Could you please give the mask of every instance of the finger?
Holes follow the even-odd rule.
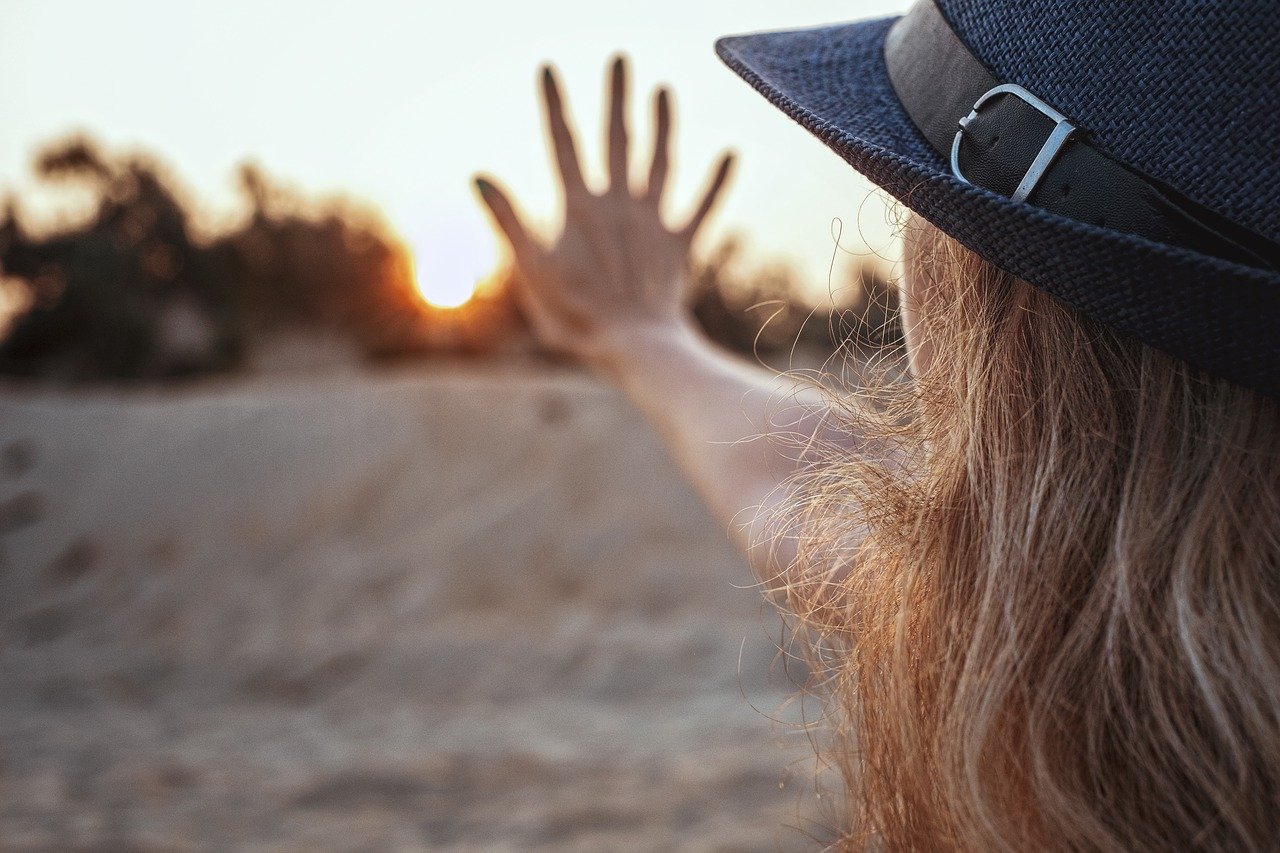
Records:
[[[542,83],[547,126],[552,140],[552,147],[567,198],[579,197],[587,192],[572,131],[566,118],[564,103],[552,68],[548,65],[543,68]]]
[[[669,90],[664,87],[657,91],[655,99],[655,126],[654,147],[646,196],[655,203],[660,203],[665,188],[670,167],[670,143],[671,111]]]
[[[482,176],[476,176],[475,184],[481,198],[497,226],[506,237],[511,246],[518,265],[527,270],[535,265],[541,249],[536,240],[531,236],[507,195],[490,180]]]
[[[625,57],[619,55],[614,60],[611,67],[609,93],[609,115],[607,133],[607,159],[611,192],[624,193],[628,191],[628,132],[626,122],[627,92],[627,70]]]
[[[496,223],[511,244],[518,273],[514,280],[517,285],[514,289],[517,298],[523,302],[526,308],[556,318],[572,328],[584,323],[581,310],[554,287],[547,287],[544,280],[544,248],[528,231],[507,195],[491,180],[483,176],[476,176],[475,183],[481,197]]]
[[[725,154],[720,161],[712,179],[702,199],[688,223],[681,231],[688,241],[692,242],[706,217],[713,208],[724,187],[731,172],[736,156],[731,152]]]

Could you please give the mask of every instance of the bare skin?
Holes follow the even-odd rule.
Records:
[[[726,153],[714,169],[707,188],[687,220],[670,226],[662,214],[671,156],[671,94],[660,88],[654,96],[655,142],[644,187],[634,188],[628,179],[631,155],[626,121],[627,67],[621,56],[611,64],[605,153],[610,183],[602,193],[593,193],[584,181],[575,139],[553,69],[543,69],[542,88],[545,116],[565,204],[565,218],[560,234],[549,246],[531,233],[510,197],[491,177],[475,179],[484,204],[510,244],[518,270],[515,293],[541,344],[585,363],[620,387],[657,428],[676,461],[748,557],[758,578],[769,587],[789,560],[787,552],[764,547],[768,511],[787,497],[780,486],[797,467],[808,463],[802,454],[788,457],[766,436],[779,431],[810,436],[821,428],[825,407],[818,391],[719,351],[696,329],[686,307],[690,247],[723,190],[735,159]]]

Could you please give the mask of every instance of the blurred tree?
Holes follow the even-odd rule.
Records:
[[[854,265],[849,286],[832,288],[830,299],[817,303],[798,298],[803,291],[792,267],[775,263],[744,269],[741,240],[729,236],[695,266],[692,308],[695,317],[710,337],[730,350],[753,355],[767,362],[785,367],[792,352],[822,361],[836,349],[849,349],[856,356],[865,356],[870,351],[900,346],[901,331],[897,316],[896,289],[879,266],[862,261]]]
[[[461,311],[437,310],[424,303],[416,287],[409,251],[393,237],[391,227],[372,211],[335,200],[318,205],[274,183],[256,166],[244,166],[239,181],[252,210],[244,225],[218,241],[231,248],[241,264],[237,285],[254,340],[287,328],[343,336],[368,359],[383,361],[429,355],[492,356],[521,333],[522,323],[501,283],[483,290]]]
[[[77,380],[180,376],[231,367],[241,351],[229,276],[234,260],[223,250],[197,247],[190,238],[186,211],[152,166],[140,160],[110,161],[89,141],[77,138],[48,149],[36,159],[36,174],[44,180],[73,182],[90,187],[97,201],[95,213],[80,227],[47,236],[33,237],[22,228],[11,206],[0,223],[0,267],[6,276],[23,281],[31,290],[31,307],[14,321],[0,348],[0,372]]]
[[[404,252],[388,237],[389,229],[372,213],[336,203],[313,205],[301,196],[275,185],[257,166],[242,166],[239,181],[251,208],[247,221],[238,229],[219,239],[218,244],[231,248],[240,265],[236,283],[242,307],[255,333],[262,334],[281,328],[311,329],[350,336],[365,349],[378,349],[389,325],[398,327],[397,319],[419,317],[422,309],[415,294]]]

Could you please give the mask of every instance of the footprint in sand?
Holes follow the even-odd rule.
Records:
[[[12,532],[40,521],[44,517],[45,501],[38,492],[27,490],[0,500],[0,535]]]
[[[36,446],[27,439],[19,439],[10,442],[0,450],[0,479],[12,479],[20,477],[29,471],[35,464],[37,457]]]
[[[87,575],[100,561],[102,554],[100,543],[94,537],[85,535],[71,540],[46,567],[44,574],[46,579],[51,585],[56,586],[72,583]]]
[[[45,503],[42,495],[32,490],[25,490],[0,498],[0,536],[38,522],[44,517]],[[25,439],[17,439],[9,442],[0,449],[0,480],[11,480],[23,476],[34,466],[37,456],[35,444]]]

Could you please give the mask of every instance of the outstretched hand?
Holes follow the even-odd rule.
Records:
[[[546,120],[565,198],[565,219],[560,234],[549,247],[531,233],[509,197],[492,179],[477,177],[476,185],[495,222],[510,243],[516,266],[515,295],[528,317],[538,341],[549,348],[603,367],[625,345],[621,342],[637,330],[683,323],[691,244],[724,187],[733,163],[733,154],[725,154],[718,163],[708,187],[689,219],[675,228],[664,223],[661,208],[670,168],[671,94],[665,87],[657,90],[654,100],[655,142],[645,187],[634,190],[629,179],[629,135],[627,125],[627,64],[620,56],[611,65],[606,143],[609,184],[604,193],[593,193],[585,183],[573,134],[554,72],[546,66],[541,79]]]

